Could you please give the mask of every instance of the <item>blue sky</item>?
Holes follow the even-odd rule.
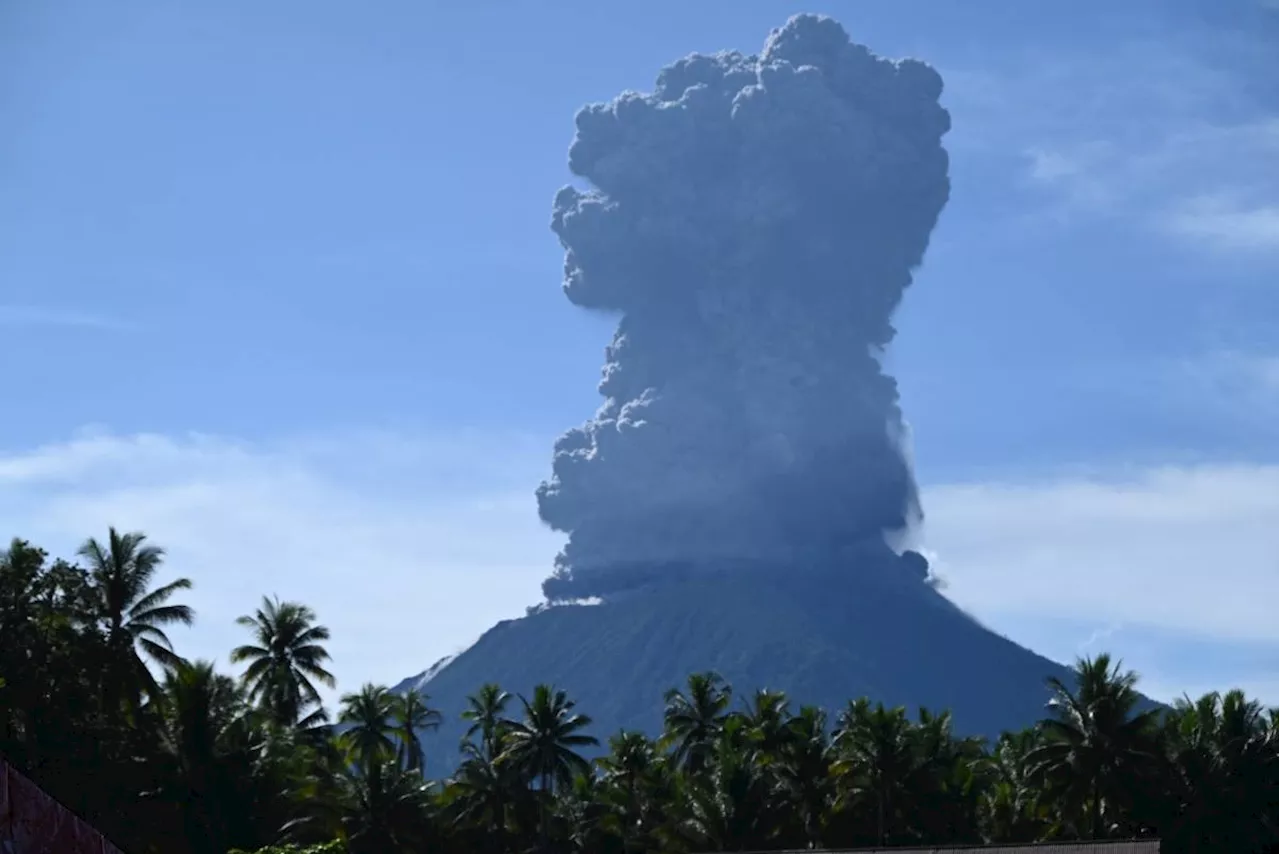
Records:
[[[345,683],[396,680],[467,644],[492,623],[530,605],[560,541],[537,524],[531,490],[548,471],[553,437],[590,415],[609,322],[574,311],[559,291],[561,252],[547,225],[579,105],[650,85],[659,67],[693,50],[754,49],[793,11],[829,12],[879,54],[925,58],[943,73],[951,116],[952,198],[900,315],[890,366],[901,382],[927,514],[926,538],[953,596],[995,628],[1062,660],[1106,648],[1120,654],[1162,696],[1237,684],[1277,701],[1277,414],[1276,5],[1258,0],[1147,0],[1124,3],[922,2],[379,3],[7,3],[0,16],[0,360],[9,404],[0,423],[0,516],[13,531],[63,553],[109,524],[146,530],[171,552],[171,570],[194,577],[201,625],[178,639],[187,653],[222,658],[238,636],[232,620],[265,592],[307,600],[333,629],[336,670]]]

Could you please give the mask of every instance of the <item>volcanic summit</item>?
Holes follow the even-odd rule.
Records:
[[[1045,676],[1062,674],[1061,667],[987,631],[936,590],[922,555],[889,547],[909,541],[923,518],[907,456],[897,385],[880,360],[896,334],[891,319],[921,262],[950,190],[942,77],[922,61],[883,59],[852,40],[833,19],[804,15],[771,32],[759,54],[690,55],[661,70],[651,94],[627,93],[579,111],[568,164],[584,189],[565,187],[555,197],[551,226],[565,249],[563,291],[573,305],[618,318],[598,388],[604,401],[593,417],[556,441],[550,478],[537,489],[539,516],[567,539],[543,588],[547,601],[522,619],[500,623],[462,654],[418,680],[451,721],[468,695],[489,680],[520,693],[543,681],[564,689],[594,718],[601,738],[622,727],[657,730],[664,689],[681,685],[692,671],[717,670],[739,690],[783,689],[797,701],[835,707],[863,694],[887,704],[952,709],[958,729],[986,734],[1027,724],[1043,710]]]

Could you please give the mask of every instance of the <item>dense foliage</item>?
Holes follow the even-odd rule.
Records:
[[[485,684],[469,699],[462,763],[448,780],[425,780],[422,771],[440,715],[421,693],[398,694],[372,684],[342,696],[336,721],[322,707],[320,686],[332,686],[325,628],[304,604],[267,599],[242,620],[246,640],[230,657],[245,668],[235,677],[175,652],[165,628],[193,622],[194,612],[178,600],[192,585],[185,578],[157,584],[164,554],[142,536],[111,531],[106,541],[87,541],[72,564],[15,539],[0,560],[0,755],[133,854],[223,854],[231,850],[278,852],[697,852],[1161,836],[1167,852],[1275,852],[1277,836],[1277,713],[1235,691],[1183,700],[1170,709],[1145,710],[1133,676],[1105,655],[1077,662],[1074,684],[1050,680],[1054,699],[1039,726],[986,742],[953,734],[949,714],[888,708],[858,699],[840,709],[794,708],[783,693],[763,690],[737,697],[716,674],[696,674],[667,694],[662,735],[619,731],[598,747],[589,720],[564,692],[542,685],[525,698]]]

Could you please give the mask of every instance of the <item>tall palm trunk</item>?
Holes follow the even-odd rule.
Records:
[[[876,788],[877,820],[877,844],[884,845],[887,841],[886,815],[887,809],[886,784],[882,776],[877,775]]]
[[[1092,782],[1091,817],[1091,838],[1097,840],[1102,838],[1102,808],[1100,794],[1100,780],[1098,776],[1095,776]]]
[[[542,851],[547,853],[550,849],[549,842],[549,812],[548,803],[552,795],[551,788],[552,784],[550,774],[545,771],[540,776],[540,788],[541,792],[540,805],[540,846]]]

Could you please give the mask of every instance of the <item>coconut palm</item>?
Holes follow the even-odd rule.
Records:
[[[1223,694],[1212,692],[1194,701],[1186,697],[1179,700],[1164,721],[1163,742],[1166,747],[1165,773],[1158,789],[1169,793],[1170,812],[1162,817],[1160,832],[1177,851],[1262,851],[1266,843],[1275,844],[1277,757],[1274,741],[1275,710],[1249,700],[1238,690]],[[1258,821],[1246,824],[1230,819],[1234,814],[1256,816]]]
[[[588,716],[574,712],[575,703],[562,691],[541,683],[536,687],[531,700],[520,696],[524,714],[521,720],[508,720],[504,726],[508,738],[501,758],[523,773],[526,779],[538,782],[538,787],[543,796],[540,800],[540,827],[544,846],[548,835],[548,800],[557,790],[569,787],[575,776],[589,774],[591,764],[574,749],[598,744],[597,738],[582,733],[592,722]]]
[[[764,764],[771,764],[781,759],[784,751],[794,736],[788,698],[784,692],[763,689],[756,692],[741,714],[744,721],[747,733]]]
[[[492,761],[497,759],[501,752],[504,735],[505,711],[511,697],[509,693],[501,689],[497,684],[487,683],[475,694],[467,697],[467,707],[460,716],[470,724],[464,736],[464,741],[472,741],[478,734],[480,741],[477,746],[481,755]]]
[[[787,723],[788,735],[780,740],[781,747],[776,770],[780,785],[779,794],[786,798],[791,813],[799,826],[800,842],[809,847],[817,847],[821,840],[822,820],[830,806],[833,794],[831,773],[832,753],[827,733],[827,717],[821,709],[805,705]]]
[[[1058,800],[1066,819],[1082,816],[1086,827],[1076,828],[1081,835],[1098,840],[1106,835],[1104,819],[1108,802],[1118,807],[1127,799],[1126,792],[1132,791],[1135,778],[1156,758],[1151,736],[1159,715],[1156,710],[1136,711],[1142,699],[1136,690],[1137,676],[1104,654],[1076,661],[1074,691],[1054,676],[1046,681],[1053,695],[1047,707],[1052,715],[1039,723],[1044,741],[1030,757],[1036,775]]]
[[[392,737],[395,729],[391,719],[396,698],[386,687],[367,683],[358,692],[342,695],[338,723],[344,727],[340,738],[358,764],[375,772],[385,763],[396,755],[396,744]]]
[[[980,738],[955,736],[950,712],[934,713],[922,708],[911,732],[913,747],[913,764],[905,785],[909,811],[913,816],[913,831],[918,841],[930,844],[953,842],[982,843],[980,787],[986,778],[981,776],[986,758],[985,744]]]
[[[182,662],[163,628],[174,625],[191,625],[195,616],[192,608],[186,605],[168,603],[176,592],[192,589],[190,579],[180,578],[154,589],[150,587],[163,562],[164,549],[146,543],[146,536],[139,532],[121,534],[112,526],[105,544],[93,538],[86,539],[77,554],[86,560],[96,599],[97,617],[104,627],[109,646],[117,654],[127,657],[128,667],[148,691],[155,692],[158,684],[145,665],[143,655],[165,668],[173,669]]]
[[[676,764],[683,767],[688,773],[697,773],[708,762],[725,721],[732,694],[731,688],[718,674],[707,672],[689,675],[687,694],[672,688],[665,695],[663,746],[674,747],[672,756]]]
[[[841,785],[836,804],[842,808],[865,802],[874,814],[875,842],[879,845],[890,841],[897,831],[898,806],[905,796],[907,782],[914,765],[912,725],[902,708],[887,708],[880,704],[873,706],[865,698],[849,703],[838,717],[833,742],[837,757],[832,770]]]
[[[633,731],[621,731],[609,739],[610,752],[596,763],[600,770],[604,781],[633,793],[637,792],[662,759],[656,744],[641,732]]]
[[[210,661],[183,662],[164,676],[156,709],[161,716],[160,733],[161,747],[178,761],[183,768],[192,769],[207,763],[231,728],[241,722],[244,711],[241,692],[231,678],[217,673]]]
[[[594,818],[623,841],[627,851],[662,849],[655,835],[664,823],[666,808],[672,797],[675,779],[671,773],[668,758],[655,742],[640,732],[623,730],[609,739],[609,753],[596,761],[599,772],[598,784],[594,789],[594,795],[603,811]]]
[[[382,757],[372,765],[347,769],[340,777],[341,804],[340,819],[347,850],[354,854],[380,854],[384,852],[434,850],[429,816],[430,800],[426,785],[420,775],[406,771],[394,759]]]
[[[252,631],[256,643],[239,646],[231,652],[231,662],[249,664],[242,677],[249,690],[249,698],[258,704],[278,725],[307,727],[322,723],[326,717],[316,682],[330,688],[335,685],[335,678],[323,665],[331,658],[322,643],[330,638],[329,629],[315,623],[316,615],[310,608],[299,603],[264,597],[262,605],[254,614],[239,617],[236,622]]]
[[[229,823],[238,817],[227,813],[235,794],[230,775],[229,755],[239,747],[238,731],[244,724],[244,706],[240,690],[230,677],[217,674],[210,662],[199,661],[188,664],[184,662],[165,673],[153,710],[157,715],[161,789],[157,794],[178,806],[185,814],[190,840],[198,851],[225,852]]]
[[[445,811],[451,825],[461,833],[474,836],[472,849],[496,852],[510,850],[506,843],[510,830],[510,814],[514,805],[528,794],[518,770],[509,763],[496,761],[484,753],[482,748],[470,741],[463,741],[462,748],[464,759],[448,783],[445,795]]]
[[[642,833],[640,827],[620,822],[612,800],[616,790],[612,789],[603,781],[593,775],[581,775],[574,778],[572,785],[558,796],[553,809],[558,832],[557,839],[560,849],[578,852],[609,852],[662,850],[652,845],[639,843]]]
[[[985,781],[981,797],[981,807],[985,837],[995,843],[1030,843],[1045,836],[1050,824],[1048,809],[1041,802],[1040,792],[1032,773],[1030,758],[1040,742],[1040,733],[1033,728],[1020,731],[1002,734],[993,747],[981,770]]]
[[[687,784],[680,793],[677,835],[694,850],[717,851],[753,851],[770,849],[775,843],[782,811],[772,797],[777,788],[769,769],[761,764],[744,716],[735,714],[727,718],[697,774],[686,775]]]
[[[575,703],[563,692],[544,684],[536,686],[532,699],[520,696],[524,714],[521,720],[508,720],[506,724],[509,734],[504,757],[527,774],[528,778],[537,781],[541,790],[552,794],[560,786],[567,786],[575,775],[588,773],[591,765],[574,749],[599,744],[596,738],[581,732],[591,724],[591,717],[574,712]]]
[[[429,696],[412,688],[401,694],[393,694],[391,698],[391,718],[398,742],[397,757],[407,771],[423,772],[425,768],[425,756],[419,733],[423,731],[438,729],[443,719],[441,713],[428,705]]]

